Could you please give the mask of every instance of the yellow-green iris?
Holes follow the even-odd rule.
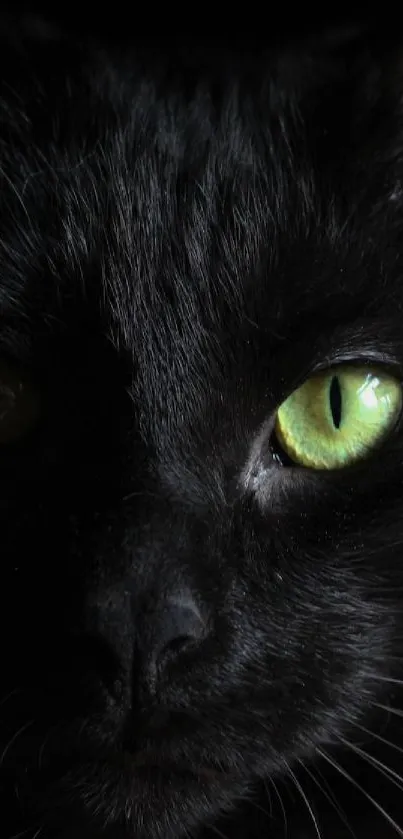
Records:
[[[372,449],[382,441],[394,425],[402,409],[402,386],[396,378],[379,368],[340,366],[315,375],[308,379],[284,401],[278,410],[275,428],[277,438],[285,453],[297,464],[316,469],[332,469],[341,468],[367,456]]]

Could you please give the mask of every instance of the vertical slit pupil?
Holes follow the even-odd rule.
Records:
[[[330,404],[332,415],[333,423],[335,428],[339,429],[341,424],[342,402],[341,390],[339,380],[337,376],[333,376],[330,386]]]

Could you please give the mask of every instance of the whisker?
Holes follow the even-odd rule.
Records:
[[[376,809],[395,830],[398,836],[403,837],[403,830],[394,820],[384,808],[336,761],[325,752],[317,747],[317,753],[330,765],[358,790]]]
[[[329,785],[323,777],[323,776],[317,768],[315,769],[321,777],[323,782],[327,785],[328,791],[326,791],[314,773],[304,764],[302,760],[298,760],[299,763],[304,771],[308,774],[325,798],[331,805],[334,809],[342,822],[349,832],[353,839],[357,839],[356,835],[349,822],[345,813],[341,807]]]
[[[17,834],[13,834],[12,836],[8,836],[7,839],[21,839],[29,834],[31,834],[31,839],[38,839],[43,829],[42,825],[32,836],[31,831],[35,829],[35,826],[32,826],[28,828]]]
[[[379,681],[394,684],[399,685],[403,687],[403,680],[392,677],[377,675],[372,677],[375,681]]]
[[[382,703],[378,703],[372,702],[371,704],[380,709],[383,710],[387,711],[388,713],[399,717],[403,717],[403,711],[399,709],[394,708],[390,706],[384,705]]]
[[[15,742],[19,736],[23,734],[28,728],[34,724],[34,719],[23,725],[13,736],[9,741],[4,749],[2,754],[0,758],[0,768],[3,763],[7,753],[11,747]]]
[[[23,692],[23,689],[19,688],[14,688],[11,692],[1,699],[0,704],[0,708],[1,708],[13,697]]]
[[[346,746],[363,758],[368,764],[373,766],[378,769],[378,771],[386,777],[400,789],[403,790],[403,778],[397,773],[381,761],[369,754],[364,750],[341,737],[339,737],[340,741]]]
[[[220,839],[229,839],[229,837],[221,832],[217,827],[211,824],[210,823],[210,828],[216,835],[220,837]]]
[[[14,834],[11,836],[6,838],[9,839],[21,839],[21,837],[26,836],[26,834],[33,828],[28,828],[23,831],[18,833],[19,834]]]
[[[27,207],[20,193],[10,178],[2,167],[0,169],[0,175],[11,189],[16,197],[22,209],[26,216],[29,225],[32,231],[32,220],[27,209]]]
[[[403,749],[389,740],[374,732],[362,725],[354,722],[350,723],[355,727],[361,730],[372,737],[400,753],[403,754]]]
[[[322,835],[314,812],[310,803],[303,789],[296,776],[287,762],[285,762],[286,767],[288,772],[290,776],[293,781],[296,788],[303,800],[307,808],[313,823],[318,839],[322,839]]]
[[[265,779],[264,783],[264,787],[267,797],[269,805],[269,811],[266,810],[266,816],[267,814],[271,820],[273,815],[273,810],[272,797]],[[266,809],[260,806],[260,809]]]
[[[37,759],[38,770],[41,770],[45,748],[52,734],[54,734],[57,729],[60,728],[60,723],[51,727],[45,736],[38,752],[38,761]]]
[[[136,497],[149,498],[155,498],[157,497],[156,493],[149,490],[144,490],[140,491],[134,491],[127,494],[121,497],[122,502],[126,502]]]
[[[288,833],[288,824],[285,807],[279,791],[275,783],[274,779],[269,777],[267,780],[268,783],[270,783],[274,790],[276,796],[279,802],[283,817],[285,834],[287,837]],[[266,787],[266,781],[265,784]]]
[[[272,803],[271,799],[270,792],[267,787],[265,780],[264,782],[265,792],[267,793],[269,805],[269,810],[262,806],[257,800],[251,799],[247,802],[252,806],[252,808],[257,810],[262,813],[267,817],[271,819],[272,817]]]

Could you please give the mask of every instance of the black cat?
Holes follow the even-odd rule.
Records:
[[[289,837],[403,836],[399,762],[403,629],[403,282],[403,64],[399,39],[359,35],[341,44],[338,40],[250,50],[140,42],[121,48],[65,37],[43,27],[2,26],[0,117],[0,483],[2,659],[0,708],[1,836],[5,839],[167,839],[185,836],[283,836],[285,816]]]

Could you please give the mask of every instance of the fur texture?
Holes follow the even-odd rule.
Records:
[[[273,418],[280,401],[312,371],[344,360],[375,361],[403,375],[402,81],[399,44],[363,42],[238,52],[134,45],[121,50],[35,31],[34,36],[8,31],[3,33],[0,122],[0,343],[2,358],[30,379],[41,398],[41,421],[23,440],[0,450],[2,673],[0,730],[2,835],[62,839],[169,839],[197,833],[253,795],[260,782],[293,777],[301,792],[300,761],[314,768],[323,753],[338,761],[396,819],[358,751],[354,768],[347,755],[362,747],[366,728],[389,740],[379,705],[398,707],[403,628],[402,591],[403,430],[400,423],[380,450],[365,462],[333,474],[279,466],[269,449]],[[174,637],[180,644],[162,644],[174,603],[189,604],[198,626]],[[226,836],[249,835],[255,814],[249,815],[224,821]],[[335,814],[325,837],[345,836]],[[308,836],[301,816],[291,836]],[[270,829],[282,833],[274,814]]]

